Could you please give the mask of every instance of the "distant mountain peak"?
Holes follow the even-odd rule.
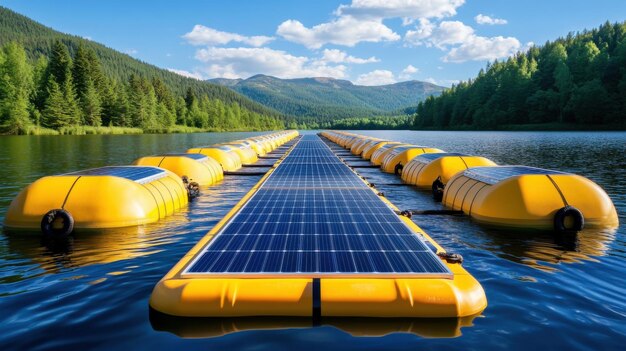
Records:
[[[258,74],[245,79],[211,79],[210,82],[226,86],[260,103],[291,115],[306,117],[326,117],[330,118],[359,117],[398,113],[407,108],[416,106],[419,102],[431,95],[439,95],[445,88],[429,83],[414,80],[379,86],[367,86],[355,85],[351,81],[327,77],[316,77],[284,79],[262,74]]]

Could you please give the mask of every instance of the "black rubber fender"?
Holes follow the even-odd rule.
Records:
[[[69,236],[73,232],[74,226],[74,220],[70,213],[63,209],[55,209],[46,213],[43,217],[41,223],[41,228],[42,232],[45,236],[59,238],[63,238]]]
[[[582,230],[584,227],[585,221],[582,212],[573,206],[567,205],[556,212],[554,216],[554,230],[559,233],[568,232],[576,232]],[[567,218],[572,218],[571,223],[566,223]]]
[[[394,169],[394,174],[396,175],[400,175],[402,174],[403,166],[402,164],[397,164]]]
[[[442,201],[445,187],[445,185],[442,181],[440,175],[432,184],[432,192],[433,198],[435,202],[440,202]]]

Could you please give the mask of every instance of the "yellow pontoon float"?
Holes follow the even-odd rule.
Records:
[[[187,150],[187,153],[197,154],[197,153],[205,155],[210,157],[216,160],[221,166],[224,171],[235,171],[242,167],[242,161],[239,155],[232,147],[224,146],[205,146],[207,147],[192,148]]]
[[[431,153],[439,153],[443,152],[442,150],[435,148],[411,145],[392,148],[383,159],[381,165],[381,170],[387,173],[393,173],[397,175],[401,174],[405,165],[407,165],[411,160],[420,155]]]
[[[443,194],[443,204],[455,210],[461,210],[479,222],[500,226],[527,228],[561,231],[579,231],[583,226],[594,227],[614,227],[619,224],[616,210],[611,200],[601,187],[588,179],[574,174],[523,166],[496,166],[494,167],[474,167],[459,173],[450,179]]]
[[[201,186],[206,186],[214,184],[222,180],[224,176],[222,168],[218,162],[212,158],[202,154],[186,153],[180,154],[168,154],[143,157],[136,160],[133,164],[141,166],[152,166],[164,168],[176,174],[182,178],[187,177],[188,181],[197,183]]]
[[[12,229],[23,229],[32,230],[41,228],[45,234],[63,236],[71,233],[73,229],[93,229],[131,226],[154,222],[171,214],[187,204],[188,200],[187,190],[180,177],[173,173],[162,168],[139,166],[112,166],[92,169],[60,175],[43,177],[22,190],[12,202],[5,217],[5,227]]]

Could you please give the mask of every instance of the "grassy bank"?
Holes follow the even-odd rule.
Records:
[[[65,127],[57,130],[33,126],[28,129],[25,134],[30,135],[76,135],[105,134],[111,135],[132,134],[141,134],[144,132],[138,128],[112,127],[93,127],[85,126]]]
[[[234,130],[224,130],[212,128],[206,129],[193,127],[174,125],[176,126],[154,128],[143,130],[139,128],[123,127],[116,127],[112,126],[106,127],[75,126],[62,128],[58,130],[35,126],[30,126],[22,134],[29,135],[92,135],[96,134],[103,135],[143,134],[160,134],[183,133],[221,132],[240,132],[263,131],[256,129],[247,129],[241,128]]]

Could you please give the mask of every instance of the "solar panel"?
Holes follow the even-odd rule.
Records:
[[[523,175],[542,175],[567,174],[567,173],[556,171],[524,166],[496,166],[492,167],[476,167],[470,168],[464,171],[464,175],[470,178],[492,185],[512,177]]]
[[[91,176],[113,176],[123,178],[134,181],[138,183],[143,184],[151,182],[167,176],[167,173],[162,169],[156,167],[144,166],[111,166],[105,167],[90,169],[66,174],[68,175]]]
[[[207,159],[207,156],[197,153],[169,153],[161,156],[180,156],[189,158],[200,161],[201,160]]]
[[[417,160],[423,163],[427,164],[433,161],[442,157],[457,156],[468,156],[467,154],[457,153],[427,153],[421,155],[417,157]]]
[[[358,176],[344,164],[317,135],[305,135],[255,193],[186,268],[183,275],[196,276],[232,275],[239,276],[295,275],[300,276],[338,276],[389,275],[407,277],[451,277],[451,273],[420,236],[411,230]]]

